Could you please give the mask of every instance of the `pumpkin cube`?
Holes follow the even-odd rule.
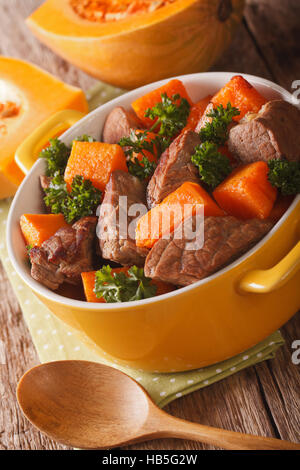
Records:
[[[72,151],[67,164],[64,177],[69,189],[75,176],[79,175],[92,182],[93,186],[102,191],[104,191],[112,172],[118,170],[128,171],[125,154],[120,146],[116,144],[111,144],[99,142],[83,142],[77,141],[73,143]]]

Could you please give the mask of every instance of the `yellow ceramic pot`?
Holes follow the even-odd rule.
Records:
[[[76,331],[80,337],[101,354],[106,354],[129,366],[152,371],[179,371],[202,367],[225,359],[247,349],[262,340],[286,322],[300,308],[300,195],[296,198],[284,216],[264,238],[251,250],[232,264],[213,275],[192,285],[158,297],[141,301],[121,304],[94,304],[65,298],[49,290],[32,279],[26,261],[26,250],[19,226],[19,218],[23,212],[41,212],[41,197],[38,176],[44,172],[44,161],[38,160],[33,166],[18,191],[10,211],[7,229],[7,241],[10,258],[17,272],[52,312]],[[105,116],[116,105],[128,107],[132,101],[146,92],[161,85],[163,81],[133,91],[102,106],[82,119],[63,135],[62,140],[67,143],[77,136],[87,133],[99,139]],[[233,74],[229,73],[206,73],[180,77],[185,84],[191,97],[194,101],[213,93],[227,82]],[[271,82],[256,77],[244,75],[267,98],[281,98],[292,101],[292,95]],[[32,165],[34,151],[42,134],[38,131],[17,153],[17,160],[25,171]],[[55,124],[52,120],[48,129]]]

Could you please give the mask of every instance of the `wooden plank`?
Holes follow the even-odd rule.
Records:
[[[299,43],[300,33],[300,4],[299,0],[248,0],[245,15],[246,23],[249,30],[255,39],[256,45],[261,56],[276,81],[287,89],[291,91],[291,83],[295,80],[300,79],[300,47]]]
[[[263,389],[264,399],[281,438],[299,441],[300,437],[299,412],[300,406],[300,398],[299,394],[300,386],[300,366],[292,363],[292,355],[294,351],[292,348],[292,342],[300,338],[300,312],[297,313],[291,321],[286,324],[282,331],[286,341],[286,346],[278,351],[275,361],[268,361],[256,366],[257,373]]]
[[[0,416],[0,450],[11,449],[33,449],[62,449],[66,448],[49,439],[41,433],[36,430],[26,419],[21,412],[16,402],[15,392],[17,384],[22,375],[30,368],[39,363],[37,355],[32,343],[30,335],[24,322],[22,316],[18,303],[3,269],[0,263],[0,339],[5,343],[6,359],[6,364],[1,366],[1,370],[0,395],[1,399]]]
[[[257,50],[249,33],[244,22],[243,22],[238,29],[229,48],[224,52],[222,56],[214,66],[209,70],[214,71],[230,71],[234,73],[246,73],[263,77],[263,78],[272,79],[272,77],[263,59],[259,55]]]

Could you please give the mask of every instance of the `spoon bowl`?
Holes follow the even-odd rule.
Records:
[[[72,447],[99,448],[99,441],[103,448],[118,446],[122,444],[122,439],[128,441],[135,438],[147,419],[149,407],[154,405],[141,387],[127,375],[113,368],[93,362],[69,360],[53,362],[33,368],[24,375],[19,383],[17,390],[17,399],[26,417],[38,428],[51,437]]]
[[[122,446],[161,437],[172,437],[196,440],[229,449],[281,449],[300,450],[300,444],[265,437],[253,436],[214,428],[186,421],[169,415],[155,405],[145,390],[130,377],[116,369],[95,362],[70,360],[53,362],[34,367],[24,374],[17,387],[17,398],[22,411],[31,423],[50,437],[66,445],[84,449],[103,449]]]

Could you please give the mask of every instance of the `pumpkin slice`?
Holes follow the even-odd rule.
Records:
[[[29,63],[16,59],[5,57],[0,57],[0,166],[1,182],[0,197],[6,197],[14,193],[24,176],[14,160],[14,155],[19,144],[45,120],[58,111],[65,109],[72,109],[87,112],[88,106],[83,92],[79,89],[65,84],[48,73]]]
[[[0,199],[3,199],[11,196],[14,195],[18,188],[18,186],[10,181],[5,175],[0,172]],[[20,176],[20,181],[24,175],[23,175],[21,171]],[[16,171],[18,171],[18,167],[16,165]]]
[[[207,70],[221,55],[224,50],[230,43],[233,35],[242,17],[244,0],[173,0],[159,2],[133,2],[122,1],[122,11],[114,9],[118,2],[103,1],[83,2],[79,0],[46,0],[27,20],[28,26],[39,39],[63,57],[88,73],[102,80],[117,86],[129,89],[164,78]],[[144,7],[148,3],[148,8]]]

